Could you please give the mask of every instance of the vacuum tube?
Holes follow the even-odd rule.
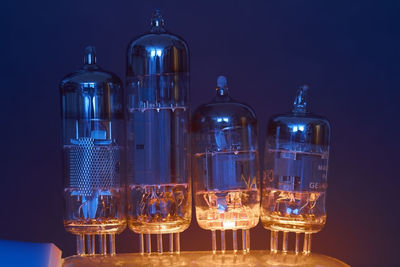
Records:
[[[278,250],[278,238],[279,232],[283,232],[282,252],[288,252],[288,233],[295,233],[295,254],[300,253],[300,234],[304,232],[303,254],[309,254],[311,250],[311,234],[318,232],[322,229],[326,221],[325,201],[326,197],[329,150],[330,130],[330,125],[326,118],[310,114],[307,96],[309,90],[308,86],[302,86],[298,89],[292,112],[286,115],[279,115],[271,118],[267,127],[267,136],[265,154],[262,202],[261,219],[263,226],[271,231],[270,250],[275,254]]]
[[[127,155],[128,165],[129,193],[128,224],[129,228],[140,236],[140,252],[144,254],[146,242],[146,252],[151,254],[151,235],[155,234],[157,238],[157,251],[163,254],[163,234],[169,234],[169,252],[180,252],[180,233],[189,227],[191,219],[191,195],[190,174],[189,95],[189,54],[188,47],[183,39],[166,31],[160,11],[156,9],[151,20],[151,28],[149,32],[133,40],[128,46],[126,75],[127,83],[127,133],[128,151]],[[147,239],[144,243],[144,234]]]
[[[115,74],[102,70],[96,63],[95,47],[87,47],[85,51],[84,64],[81,69],[65,77],[60,84],[60,90],[62,110],[63,145],[65,193],[65,213],[64,224],[67,231],[77,236],[77,255],[95,254],[95,236],[99,236],[99,249],[101,254],[107,254],[107,238],[109,243],[109,251],[111,255],[115,254],[115,234],[122,232],[126,226],[126,222],[124,210],[124,190],[121,178],[121,152],[124,134],[123,101],[123,93],[120,79]]]
[[[241,230],[242,236],[242,250],[247,253],[250,249],[250,229],[258,224],[260,212],[259,172],[257,138],[257,120],[254,112],[249,106],[235,101],[230,97],[225,76],[219,76],[217,82],[216,95],[211,103],[200,106],[195,112],[192,119],[192,156],[196,217],[199,226],[204,229],[211,230],[212,240],[212,250],[215,255],[217,249],[216,240],[216,231],[221,231],[221,252],[225,253],[226,248],[225,237],[225,230],[232,230],[233,236],[233,251],[238,252],[237,230]]]

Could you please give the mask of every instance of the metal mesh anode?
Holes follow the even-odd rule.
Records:
[[[99,145],[95,143],[93,138],[80,138],[74,141],[75,144],[71,146],[69,153],[70,177],[70,187],[78,190],[80,195],[85,196],[89,196],[96,190],[103,190],[119,186],[119,148],[113,144]]]

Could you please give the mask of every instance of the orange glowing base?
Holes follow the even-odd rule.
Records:
[[[122,254],[118,254],[114,256],[72,256],[64,259],[62,267],[106,267],[151,266],[194,266],[198,267],[221,266],[279,266],[334,267],[350,267],[347,264],[334,258],[319,254],[312,253],[308,255],[289,253],[271,253],[267,251],[262,251],[254,251],[244,254],[240,252],[235,254],[231,251],[228,251],[224,254],[217,254],[213,255],[211,252],[201,251],[182,252],[179,254],[171,254],[167,253],[161,254],[154,253],[150,255],[145,254],[143,255],[136,253]]]

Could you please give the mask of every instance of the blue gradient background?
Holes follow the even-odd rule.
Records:
[[[355,266],[375,265],[380,266],[395,265],[399,241],[398,222],[400,212],[399,189],[399,139],[400,32],[399,1],[249,1],[8,1],[2,1],[0,21],[1,146],[0,161],[0,238],[40,242],[53,242],[62,249],[64,256],[71,255],[75,250],[74,237],[64,231],[62,219],[63,209],[62,189],[61,130],[58,84],[63,77],[81,66],[84,46],[91,44],[96,46],[100,65],[124,78],[126,46],[131,39],[147,30],[150,17],[154,7],[162,7],[168,29],[182,36],[188,42],[191,52],[191,90],[192,108],[212,99],[217,75],[227,75],[233,97],[251,105],[258,114],[261,148],[263,148],[266,121],[272,114],[289,111],[297,85],[305,82],[311,85],[311,107],[314,112],[329,117],[333,128],[329,175],[328,202],[328,221],[323,231],[313,237],[313,251],[339,258]],[[182,250],[207,250],[210,246],[210,234],[199,228],[194,219],[191,227],[182,234]],[[117,251],[131,252],[139,250],[137,236],[126,230],[117,240]],[[269,234],[259,225],[252,232],[252,249],[266,249]]]

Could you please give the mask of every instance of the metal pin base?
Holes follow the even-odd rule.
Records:
[[[141,255],[148,254],[149,256],[152,252],[151,241],[151,234],[139,234],[139,247],[140,251],[139,251]],[[180,233],[171,233],[167,234],[169,239],[168,242],[168,252],[171,254],[180,254]],[[159,254],[163,254],[164,252],[163,241],[163,234],[156,234],[157,242],[157,253]]]
[[[96,236],[98,241],[98,254],[103,255],[109,255],[113,256],[116,254],[115,249],[115,234],[99,234],[97,235],[93,234],[89,234],[85,235],[81,234],[76,236],[77,240],[77,255],[83,256],[84,255],[96,255]],[[107,240],[108,242],[108,249],[107,246]]]
[[[278,251],[279,231],[271,231],[270,238],[270,249],[271,253],[278,253]],[[305,255],[309,255],[311,252],[311,233],[304,233],[303,246],[302,254]],[[284,253],[288,253],[289,251],[289,232],[283,232],[282,241],[282,248],[281,252]],[[300,254],[300,233],[295,233],[295,245],[294,250],[295,254]]]
[[[242,252],[247,254],[250,250],[250,233],[249,229],[241,229],[242,243]],[[238,235],[237,230],[232,230],[232,249],[235,254],[239,251],[238,244]],[[223,255],[227,250],[226,245],[225,230],[220,231],[221,235],[220,242],[221,243],[220,250]],[[216,230],[211,230],[211,234],[212,252],[214,254],[218,253],[217,252]]]

